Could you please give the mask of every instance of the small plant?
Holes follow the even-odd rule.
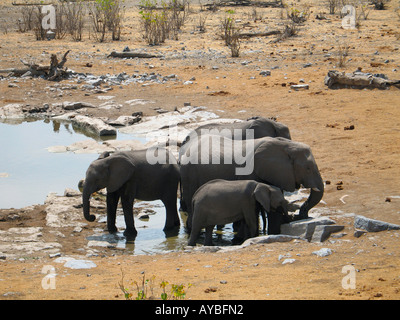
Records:
[[[89,6],[89,15],[91,18],[93,35],[95,39],[99,42],[104,42],[107,30],[112,32],[112,40],[120,40],[123,16],[124,14],[122,7],[124,0],[94,0],[96,1]]]
[[[343,43],[339,43],[338,46],[338,66],[340,67],[344,67],[346,63],[346,60],[348,55],[349,47],[347,44]]]
[[[32,28],[36,37],[36,40],[45,40],[46,38],[46,31],[43,27],[42,22],[44,18],[44,13],[42,13],[41,6],[36,6],[35,9],[37,10],[34,10],[32,20]]]
[[[149,45],[158,45],[164,42],[168,38],[178,40],[178,35],[187,18],[188,8],[186,0],[181,1],[177,0],[171,0],[168,3],[164,1],[161,2],[161,10],[158,10],[156,0],[141,0],[140,5],[141,11],[139,11],[141,18],[141,23],[144,34],[143,35],[144,38]]]
[[[286,24],[283,31],[279,37],[277,38],[276,42],[278,42],[294,36],[297,35],[298,31],[298,27],[296,23],[292,22],[291,22],[287,24]]]
[[[144,38],[149,45],[159,45],[165,41],[169,34],[169,27],[165,9],[161,11],[156,10],[156,1],[145,0],[141,2],[142,9],[139,13],[141,16],[141,22],[144,34],[143,35]]]
[[[240,45],[239,35],[238,33],[234,33],[231,38],[230,48],[231,50],[231,56],[234,57],[239,57]]]
[[[82,0],[77,0],[76,2],[62,3],[61,6],[65,7],[65,14],[67,18],[66,27],[69,33],[75,41],[82,41],[82,36],[84,25],[85,11],[85,7]]]
[[[204,16],[203,14],[199,14],[199,20],[198,20],[199,22],[197,27],[199,31],[199,32],[203,33],[206,32],[206,21],[208,17],[206,13]]]
[[[340,4],[340,0],[326,0],[326,4],[329,9],[329,13],[331,14],[335,14],[336,10],[339,6]]]
[[[303,8],[305,9],[300,10],[296,8],[291,8],[289,11],[287,8],[287,17],[292,21],[297,24],[304,23],[308,18],[310,14],[309,12],[309,8],[307,7]]]
[[[121,279],[119,283],[120,288],[123,293],[126,300],[143,300],[156,299],[154,292],[154,281],[156,277],[153,275],[150,279],[146,279],[145,273],[143,273],[143,276],[140,282],[134,281],[130,284],[135,285],[135,294],[124,285],[124,274],[121,269],[122,274]],[[170,286],[170,290],[166,290],[170,282],[164,280],[160,282],[159,286],[161,289],[160,298],[158,299],[165,300],[182,300],[186,298],[186,286],[182,284],[177,285],[172,283]],[[187,286],[187,290],[192,286],[190,283]]]
[[[180,285],[176,285],[172,284],[171,287],[171,291],[172,299],[175,300],[182,300],[186,298],[186,296],[185,285],[181,284]],[[191,286],[190,282],[188,285],[188,288],[192,287]],[[165,298],[164,300],[166,300]]]
[[[22,16],[21,19],[18,19],[18,28],[19,32],[25,32],[29,31],[33,29],[33,25],[34,13],[35,7],[33,6],[22,6],[20,12]]]
[[[225,45],[227,45],[231,50],[232,57],[238,57],[240,48],[240,41],[239,37],[240,33],[240,28],[236,24],[233,15],[236,12],[232,10],[228,10],[225,12],[225,16],[223,20],[221,20],[221,27],[220,25],[221,33],[221,38],[225,41]]]

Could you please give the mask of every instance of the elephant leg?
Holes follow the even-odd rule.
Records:
[[[134,224],[133,209],[134,196],[128,194],[122,194],[121,199],[124,215],[126,227],[126,231],[125,229],[124,234],[127,238],[132,238],[134,239],[137,235],[137,231]]]
[[[268,220],[268,233],[269,235],[274,234],[280,234],[280,229],[281,225],[283,222],[283,215],[280,213],[276,211],[271,209],[267,216]]]
[[[198,238],[200,234],[201,230],[196,224],[192,229],[190,233],[190,235],[188,243],[189,246],[196,246],[196,241]]]
[[[242,243],[245,237],[245,222],[243,219],[233,223],[233,229],[236,233],[232,240],[232,244],[236,245]]]
[[[172,195],[166,199],[162,200],[163,203],[166,209],[166,219],[164,227],[164,230],[172,229],[175,227],[180,225],[180,220],[178,215],[177,206],[177,199],[176,195],[174,196]]]
[[[107,193],[107,229],[109,233],[115,233],[119,230],[116,227],[116,214],[118,203],[120,196],[120,190],[116,190],[118,191]]]
[[[212,238],[213,230],[215,226],[213,225],[211,226],[207,226],[205,229],[205,240],[204,245],[207,246],[213,246]]]

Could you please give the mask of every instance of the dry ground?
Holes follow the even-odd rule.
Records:
[[[136,98],[156,100],[156,106],[171,110],[185,102],[205,106],[223,117],[246,118],[256,115],[275,118],[289,126],[293,139],[311,146],[324,180],[329,182],[321,206],[337,212],[359,214],[400,225],[399,163],[400,139],[400,90],[394,86],[387,90],[346,88],[330,90],[322,83],[328,70],[335,69],[351,72],[361,67],[364,72],[384,73],[391,79],[400,79],[399,18],[395,12],[400,2],[392,0],[384,11],[372,10],[358,30],[342,30],[339,16],[326,14],[327,20],[316,20],[315,15],[328,10],[312,1],[310,18],[299,29],[299,35],[273,44],[274,37],[242,40],[240,58],[231,58],[229,50],[217,36],[218,26],[226,8],[208,15],[205,34],[195,31],[200,8],[196,4],[178,40],[168,40],[162,46],[150,47],[140,38],[137,9],[127,0],[127,20],[122,41],[97,43],[85,35],[82,43],[67,39],[41,42],[36,41],[32,33],[18,34],[14,24],[19,12],[6,1],[1,4],[0,41],[0,69],[20,66],[19,58],[46,63],[50,54],[72,49],[66,66],[77,71],[98,74],[126,72],[154,72],[166,75],[173,73],[183,80],[195,79],[192,85],[174,84],[163,85],[115,87],[112,94],[122,101]],[[140,281],[144,270],[147,278],[156,275],[156,291],[161,280],[192,285],[186,296],[193,299],[400,299],[399,232],[392,231],[353,237],[352,219],[336,216],[335,220],[346,225],[346,236],[331,243],[313,244],[298,242],[259,245],[231,253],[175,253],[151,256],[132,256],[105,250],[103,257],[91,257],[98,267],[87,270],[73,270],[64,268],[47,257],[31,257],[21,260],[0,261],[0,289],[3,299],[124,299],[118,285],[124,272],[126,285],[133,288],[129,281]],[[8,88],[8,81],[0,81],[0,106],[15,102],[35,104],[69,100],[99,102],[95,96],[86,96],[79,89],[61,97],[53,93],[44,93],[43,88],[52,84],[40,79],[19,81],[18,88]],[[249,23],[245,31],[283,28],[282,9],[257,8],[263,19],[254,23],[249,17],[250,8],[234,7],[236,18]],[[126,44],[131,48],[166,54],[167,59],[133,60],[105,59],[113,49],[121,51]],[[56,290],[42,290],[42,267],[49,264],[56,266]],[[344,265],[353,265],[356,270],[356,289],[343,290],[341,280],[346,275],[341,272]],[[119,111],[119,115],[142,111],[147,115],[155,114],[153,106],[136,109],[126,106]],[[338,66],[339,44],[350,47],[344,67]],[[290,90],[290,83],[299,83],[300,78],[310,85],[310,90],[298,91]],[[63,254],[77,254],[72,237],[63,244]],[[333,249],[333,255],[321,258],[311,254],[322,247]],[[23,226],[44,222],[39,206],[33,219],[23,222]],[[277,258],[288,253],[297,261],[284,265]],[[194,49],[208,53],[209,57],[193,58]],[[7,220],[0,223],[0,228],[4,230],[17,224]],[[271,70],[271,76],[263,77],[258,74],[263,70]],[[227,58],[212,58],[213,49]],[[338,182],[342,182],[343,190],[336,190]],[[343,130],[352,124],[355,130]],[[293,3],[299,7],[304,1]],[[170,57],[175,50],[177,58]]]

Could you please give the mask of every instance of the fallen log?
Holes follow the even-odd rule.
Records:
[[[144,53],[128,52],[120,52],[113,51],[111,54],[106,57],[128,58],[159,58],[163,56],[157,55]]]
[[[213,7],[218,6],[232,7],[237,6],[249,6],[265,8],[282,8],[284,7],[282,3],[282,1],[266,1],[268,2],[263,1],[259,1],[239,0],[234,1],[230,0],[225,0],[227,1],[221,1],[217,3],[219,4],[210,3],[212,4],[206,4],[203,6],[209,8],[211,11]]]
[[[335,70],[333,71],[329,71],[327,75],[324,80],[324,84],[330,88],[341,85],[348,86],[363,87],[382,88],[386,88],[392,85],[400,85],[400,80],[389,80],[385,75],[379,74],[364,73],[360,71],[356,71],[351,73],[340,72]]]
[[[62,60],[59,63],[56,54],[51,54],[50,65],[39,65],[34,63],[30,63],[24,60],[20,59],[21,63],[25,65],[28,68],[19,69],[15,68],[3,69],[0,70],[0,73],[8,73],[8,76],[31,76],[35,77],[42,76],[51,81],[58,80],[68,77],[68,72],[63,69],[65,64],[67,60],[67,56],[70,51],[69,49],[63,56]]]
[[[248,33],[241,33],[239,34],[239,38],[243,38],[260,37],[265,37],[273,35],[278,35],[282,33],[281,31],[277,30],[271,30],[273,31],[266,32]]]

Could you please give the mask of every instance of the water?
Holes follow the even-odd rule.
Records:
[[[62,195],[66,188],[78,189],[78,182],[85,177],[86,170],[91,162],[97,158],[99,154],[50,153],[46,148],[59,145],[67,145],[90,138],[94,139],[101,143],[102,139],[74,127],[68,122],[61,122],[50,120],[22,120],[9,122],[0,122],[0,144],[1,148],[0,167],[0,209],[21,208],[36,204],[43,204],[49,192],[55,192]],[[188,237],[184,227],[186,217],[184,213],[180,213],[181,226],[168,234],[163,231],[165,220],[165,209],[161,201],[143,202],[136,201],[135,208],[141,207],[152,210],[155,214],[150,214],[149,219],[144,221],[139,219],[135,216],[135,223],[138,233],[135,241],[128,241],[123,235],[125,224],[122,211],[118,210],[117,226],[120,231],[115,236],[101,230],[88,237],[88,241],[94,241],[106,247],[110,245],[126,250],[134,254],[148,254],[180,249],[187,245]],[[213,241],[217,245],[230,245],[233,235],[231,228],[227,226],[223,231],[216,231]],[[119,133],[118,140],[136,139],[132,135]],[[107,222],[105,217],[98,217],[99,221]],[[204,236],[199,237],[199,243],[204,243]]]
[[[116,223],[119,232],[115,234],[110,234],[106,231],[98,230],[93,235],[88,237],[90,246],[95,242],[95,246],[110,247],[115,247],[120,249],[124,249],[128,252],[134,254],[152,254],[162,252],[173,251],[182,249],[187,245],[189,237],[185,229],[186,217],[185,213],[179,212],[181,222],[180,226],[164,233],[163,229],[165,222],[165,208],[160,200],[150,202],[146,201],[137,201],[133,207],[145,210],[149,210],[153,212],[149,214],[149,220],[142,220],[135,216],[135,224],[138,234],[134,241],[127,240],[124,236],[125,224],[122,210],[118,208]],[[227,225],[221,231],[214,230],[213,239],[214,244],[220,246],[232,245],[231,241],[234,236],[231,225]],[[98,217],[98,221],[106,224],[106,215]],[[200,244],[204,243],[204,232],[202,232],[198,240]],[[179,209],[179,199],[177,204]]]
[[[61,195],[66,188],[78,189],[78,181],[84,178],[89,164],[99,156],[95,154],[49,153],[46,148],[57,145],[67,145],[84,140],[90,137],[101,142],[102,140],[74,127],[68,122],[61,122],[48,120],[24,121],[0,122],[0,144],[1,148],[0,167],[0,209],[13,208],[20,208],[35,204],[43,204],[48,193],[53,192]],[[132,139],[132,136],[119,134],[117,139]]]

